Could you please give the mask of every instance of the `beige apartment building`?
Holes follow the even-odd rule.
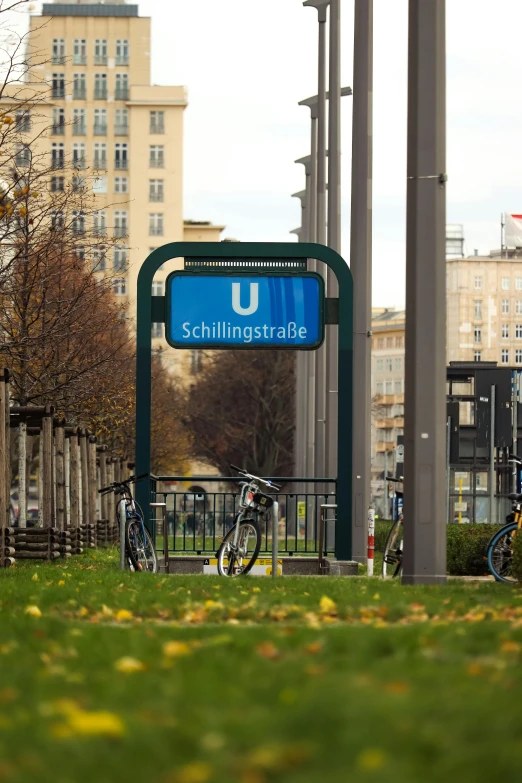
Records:
[[[31,84],[40,96],[38,112],[53,130],[39,141],[42,149],[47,148],[55,171],[51,188],[64,188],[60,162],[72,159],[80,175],[83,168],[89,170],[98,207],[94,228],[101,240],[109,234],[118,240],[117,246],[106,253],[100,252],[99,270],[117,273],[114,284],[115,295],[128,304],[128,317],[134,317],[137,274],[141,264],[150,251],[168,242],[183,241],[219,241],[223,226],[183,220],[183,117],[187,102],[187,91],[181,86],[151,85],[151,19],[138,15],[138,6],[117,0],[102,3],[95,0],[56,0],[43,3],[41,15],[31,15],[28,54],[32,59]],[[180,375],[198,371],[201,358],[186,351],[167,349],[162,358]],[[174,262],[157,273],[152,294],[163,295],[166,274],[183,263]],[[166,347],[162,324],[153,326],[153,347],[157,350]]]

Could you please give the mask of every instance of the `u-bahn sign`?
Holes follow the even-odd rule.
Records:
[[[315,273],[277,274],[196,273],[177,271],[168,276],[166,287],[166,340],[174,348],[293,349],[314,349],[320,346],[324,337],[324,279]]]
[[[169,243],[153,251],[140,267],[137,285],[136,444],[136,474],[151,473],[151,393],[152,359],[151,327],[153,323],[165,323],[168,342],[175,348],[239,348],[312,350],[320,346],[324,337],[325,323],[336,325],[338,336],[338,461],[337,523],[335,529],[335,554],[338,559],[349,560],[352,555],[352,414],[353,344],[353,282],[348,265],[335,251],[322,245],[305,243],[185,243]],[[335,299],[326,300],[322,276],[307,272],[308,259],[315,259],[324,263],[337,278],[339,294]],[[175,259],[184,259],[184,271],[169,275],[165,297],[152,296],[154,274],[166,263]],[[149,520],[150,487],[144,481],[136,485],[136,497]]]

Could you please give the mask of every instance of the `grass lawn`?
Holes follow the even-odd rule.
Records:
[[[122,574],[117,569],[117,555],[98,551],[59,564],[24,564],[0,572],[0,782],[113,783],[120,781],[171,783],[317,783],[331,782],[476,783],[518,779],[522,765],[522,590],[494,583],[450,583],[447,588],[407,587],[381,580],[305,577],[225,579],[208,576],[186,577]]]

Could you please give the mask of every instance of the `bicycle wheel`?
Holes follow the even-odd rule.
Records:
[[[237,546],[234,545],[234,541],[236,529],[236,522],[225,536],[217,552],[218,568],[219,575],[233,577],[247,574],[253,566],[259,553],[261,545],[261,534],[257,522],[253,519],[245,519],[239,523]]]
[[[382,570],[382,578],[395,577],[402,575],[403,559],[403,523],[402,519],[398,519],[393,525],[389,533],[386,543],[383,557]]]
[[[126,553],[135,571],[145,571],[157,573],[158,569],[158,562],[153,540],[144,524],[137,516],[129,519],[126,525]]]
[[[496,581],[512,583],[517,581],[516,577],[512,574],[513,544],[518,527],[517,523],[511,523],[500,529],[491,539],[487,548],[487,560],[489,569]]]

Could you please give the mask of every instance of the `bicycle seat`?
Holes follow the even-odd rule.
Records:
[[[507,495],[508,499],[515,501],[522,501],[522,494],[516,493],[511,493]]]

